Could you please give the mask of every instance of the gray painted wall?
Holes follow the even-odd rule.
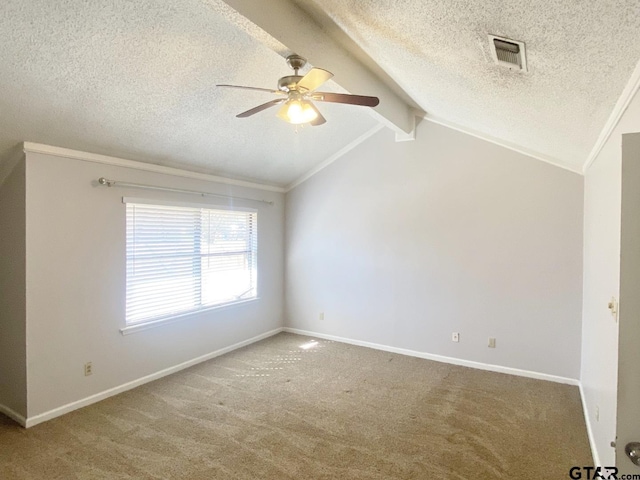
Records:
[[[283,296],[283,255],[284,195],[113,166],[38,154],[27,153],[27,336],[29,347],[28,388],[28,410],[30,418],[64,405],[234,344],[282,326]],[[98,187],[94,181],[102,176],[118,180],[274,200],[275,206],[237,200],[236,205],[258,207],[259,301],[193,315],[182,321],[124,336],[118,330],[124,326],[125,302],[125,208],[120,199],[126,196],[215,204],[219,201],[186,195],[130,189]],[[89,361],[93,362],[93,376],[85,377],[82,365]]]
[[[27,414],[27,401],[25,299],[25,162],[21,159],[0,186],[0,412],[4,406],[24,418]]]
[[[614,465],[615,453],[609,443],[616,438],[618,355],[618,325],[607,307],[610,297],[619,298],[620,286],[621,176],[621,157],[622,134],[640,131],[640,94],[636,94],[611,136],[585,175],[584,272],[582,364],[581,379],[589,421],[593,435],[596,453],[602,465]],[[599,420],[596,419],[596,409],[599,409]]]
[[[422,122],[414,142],[396,143],[388,129],[380,132],[286,195],[286,326],[412,350],[577,379],[580,373],[582,266],[583,177],[440,125]],[[488,337],[497,337],[496,349],[487,348]],[[451,332],[460,332],[460,343],[451,342]]]

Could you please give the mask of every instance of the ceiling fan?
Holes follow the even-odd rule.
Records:
[[[304,76],[298,75],[298,70],[306,65],[306,59],[298,55],[289,55],[286,60],[288,65],[294,70],[295,74],[283,77],[278,80],[277,90],[255,87],[220,84],[215,86],[262,91],[282,96],[237,115],[238,118],[245,118],[279,104],[283,104],[276,115],[290,124],[304,124],[308,123],[313,126],[324,124],[326,120],[311,101],[315,101],[348,104],[371,107],[376,107],[380,100],[376,97],[315,91],[320,86],[333,77],[332,73],[320,68],[313,68]]]

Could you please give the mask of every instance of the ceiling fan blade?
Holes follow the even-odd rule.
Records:
[[[285,101],[286,99],[282,98],[280,99],[276,99],[258,106],[246,111],[235,116],[238,118],[245,118],[255,114]]]
[[[318,126],[323,124],[326,123],[326,119],[324,117],[316,107],[312,104],[313,109],[314,109],[317,114],[317,117],[311,122],[310,123],[311,126]]]
[[[336,103],[349,104],[363,106],[374,107],[379,104],[379,98],[376,97],[346,94],[323,92],[314,92],[311,96],[312,100]]]
[[[217,84],[216,87],[221,87],[232,88],[249,90],[260,91],[276,94],[285,94],[287,93],[282,91],[256,87],[243,86],[224,84]]]
[[[326,70],[318,68],[312,68],[296,85],[306,91],[312,91],[319,87],[331,78],[334,77],[332,73]]]

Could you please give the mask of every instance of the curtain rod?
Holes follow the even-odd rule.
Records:
[[[125,182],[106,179],[105,177],[100,177],[97,184],[109,187],[115,187],[115,186],[136,188],[152,190],[164,191],[196,195],[204,197],[208,196],[221,198],[246,200],[264,203],[271,205],[274,205],[273,201],[255,199],[251,198],[212,193],[192,190],[174,188],[149,185]]]

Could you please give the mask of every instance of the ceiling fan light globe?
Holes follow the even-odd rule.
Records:
[[[287,112],[287,116],[292,123],[302,123],[303,110],[302,106],[299,101],[292,101],[289,105]]]
[[[293,100],[289,102],[286,116],[291,124],[301,124],[310,122],[317,118],[317,113],[309,102],[303,102],[299,100]]]
[[[305,119],[305,123],[310,122],[314,120],[318,117],[318,115],[316,111],[312,106],[310,103],[305,103],[303,107],[302,115]]]

